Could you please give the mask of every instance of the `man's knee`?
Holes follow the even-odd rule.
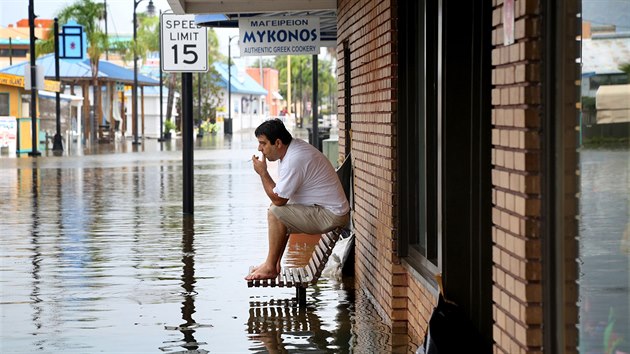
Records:
[[[267,214],[268,220],[275,221],[279,221],[279,219],[275,213],[274,212],[275,209],[278,208],[278,207],[272,204],[269,208],[268,207]]]

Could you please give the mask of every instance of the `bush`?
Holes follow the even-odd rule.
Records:
[[[177,128],[175,124],[172,120],[168,119],[170,120],[166,120],[164,124],[164,132],[166,133],[175,132]]]

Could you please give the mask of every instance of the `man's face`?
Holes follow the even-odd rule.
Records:
[[[276,144],[272,144],[264,134],[257,137],[259,143],[258,147],[258,151],[262,152],[266,157],[270,161],[275,161],[279,159],[278,144],[279,140],[280,139],[276,140]]]

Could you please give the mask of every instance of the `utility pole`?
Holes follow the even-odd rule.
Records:
[[[34,0],[29,0],[29,17],[30,39],[30,76],[31,82],[31,105],[30,103],[32,142],[32,149],[28,156],[38,157],[42,154],[37,150],[39,141],[38,137],[37,120],[37,102],[38,98],[37,83],[37,69],[36,64],[35,41],[35,24],[34,3],[33,5]]]
[[[56,92],[55,99],[56,97],[56,134],[54,135],[53,146],[53,151],[63,151],[63,147],[62,143],[60,123],[60,92]],[[55,79],[58,83],[60,81],[60,77],[59,48],[59,31],[58,18],[54,18],[54,28],[53,26],[54,34],[55,68]]]

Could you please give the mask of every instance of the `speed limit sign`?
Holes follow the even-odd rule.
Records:
[[[208,70],[207,47],[207,28],[195,25],[195,15],[179,15],[171,13],[163,13],[161,19],[161,62],[162,70],[166,72],[205,72]]]

